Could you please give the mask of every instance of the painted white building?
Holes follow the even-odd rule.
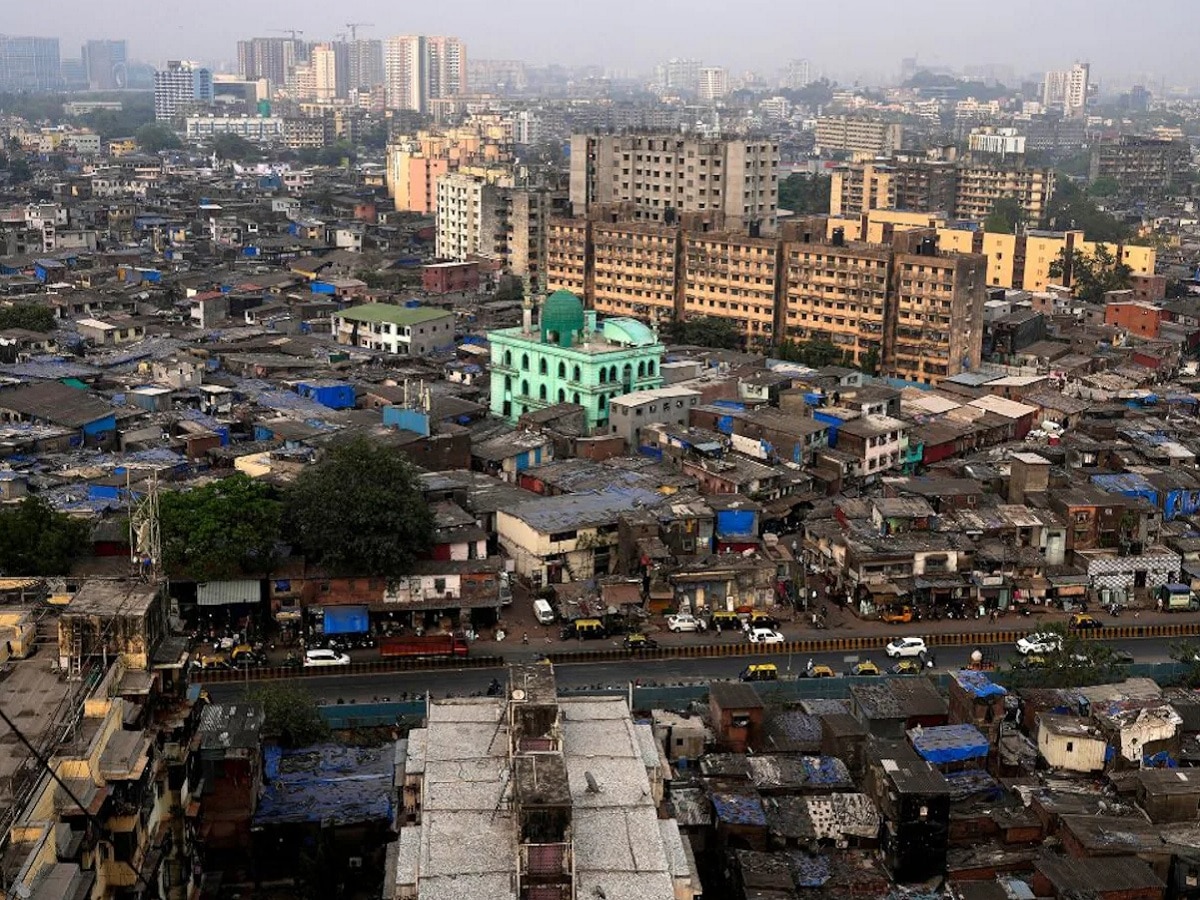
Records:
[[[1097,727],[1086,720],[1074,716],[1042,713],[1038,721],[1037,742],[1039,753],[1051,769],[1085,773],[1104,770],[1107,743]]]

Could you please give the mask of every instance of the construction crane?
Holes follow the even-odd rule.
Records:
[[[349,30],[351,39],[353,41],[357,41],[357,29],[361,27],[374,27],[372,23],[345,23],[345,27]]]
[[[296,29],[271,29],[272,33],[280,33],[289,34],[292,40],[296,40],[298,35],[303,35],[305,31]]]

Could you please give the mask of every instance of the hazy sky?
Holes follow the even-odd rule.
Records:
[[[1196,0],[1013,0],[989,4],[952,0],[659,0],[461,0],[409,5],[390,0],[287,0],[213,0],[191,4],[151,3],[141,0],[3,0],[5,33],[60,36],[66,56],[87,37],[127,38],[133,57],[157,64],[170,57],[233,62],[238,38],[273,35],[272,29],[298,28],[308,40],[331,39],[349,20],[374,23],[359,36],[383,37],[402,33],[453,34],[465,41],[472,58],[521,58],[530,62],[593,63],[619,69],[648,70],[655,62],[673,56],[699,57],[706,63],[772,73],[792,57],[810,57],[816,69],[844,79],[851,73],[872,73],[881,78],[894,78],[902,57],[914,55],[930,65],[1010,64],[1019,75],[1084,58],[1092,62],[1094,77],[1103,82],[1150,75],[1175,83],[1200,81],[1200,57],[1191,46],[1200,14]]]

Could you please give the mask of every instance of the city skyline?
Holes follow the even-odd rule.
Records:
[[[1119,8],[1114,0],[1072,0],[1047,7],[1024,1],[999,9],[962,9],[943,0],[914,11],[876,0],[862,0],[856,7],[856,28],[847,35],[841,9],[781,9],[758,0],[739,5],[739,17],[714,29],[701,4],[685,7],[671,0],[640,6],[628,0],[601,9],[573,11],[569,18],[543,0],[523,0],[505,7],[504,20],[516,23],[510,32],[493,9],[472,0],[451,8],[397,11],[376,0],[362,0],[335,16],[313,0],[297,0],[284,16],[274,9],[254,9],[225,0],[217,0],[202,11],[177,10],[165,22],[140,30],[112,23],[141,20],[133,0],[117,0],[100,9],[79,0],[63,0],[61,20],[70,26],[47,30],[45,19],[28,6],[12,9],[5,23],[6,34],[59,37],[65,58],[89,39],[126,38],[130,45],[130,58],[161,66],[169,58],[191,58],[234,69],[238,39],[297,31],[307,41],[334,40],[350,20],[373,24],[359,28],[359,38],[383,39],[400,34],[446,34],[460,37],[475,59],[518,58],[532,64],[590,64],[639,75],[651,72],[655,64],[672,57],[691,57],[736,71],[775,72],[796,56],[811,59],[814,69],[845,83],[894,81],[903,58],[917,56],[922,66],[960,69],[989,64],[1010,65],[1018,78],[1080,60],[1090,60],[1096,80],[1103,84],[1146,80],[1171,86],[1200,84],[1200,63],[1187,51],[1186,30],[1162,28],[1161,23],[1188,11],[1182,0],[1149,0],[1138,17],[1123,17],[1121,43],[1111,41],[1111,23]]]

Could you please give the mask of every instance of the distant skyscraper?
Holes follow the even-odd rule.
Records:
[[[722,67],[705,67],[700,69],[699,78],[698,96],[700,100],[710,102],[725,97],[729,91],[727,70]]]
[[[313,74],[313,96],[320,101],[330,101],[340,96],[337,67],[337,54],[333,45],[327,44],[320,44],[313,47],[310,54],[310,64]]]
[[[456,38],[451,37],[407,35],[387,38],[384,49],[384,80],[389,108],[427,112],[431,100],[443,99],[464,94],[467,88],[466,75],[467,64],[465,46]]]
[[[783,86],[789,89],[797,90],[803,88],[812,82],[811,67],[810,61],[806,59],[794,59],[788,65]]]
[[[167,69],[154,72],[154,89],[155,118],[159,120],[170,120],[198,107],[209,105],[213,102],[214,90],[211,71],[194,62],[173,60],[168,62]]]
[[[118,90],[128,87],[127,68],[127,45],[125,40],[89,40],[82,46],[82,59],[88,86],[92,90]]]
[[[60,88],[62,79],[59,40],[55,38],[0,36],[0,90],[16,92],[50,92]]]
[[[305,61],[308,57],[307,46],[300,40],[289,38],[255,38],[238,42],[238,74],[244,80],[267,79],[272,93],[286,87],[291,69],[299,62]]]
[[[656,79],[660,90],[673,94],[693,95],[699,90],[700,76],[702,65],[700,60],[687,58],[673,58],[659,65],[656,70]]]
[[[383,43],[379,40],[356,40],[347,43],[348,59],[347,89],[353,89],[378,86],[384,84],[384,64]]]
[[[1043,105],[1048,109],[1061,112],[1068,117],[1080,117],[1086,115],[1090,77],[1090,64],[1077,62],[1068,70],[1047,72],[1043,86]]]

